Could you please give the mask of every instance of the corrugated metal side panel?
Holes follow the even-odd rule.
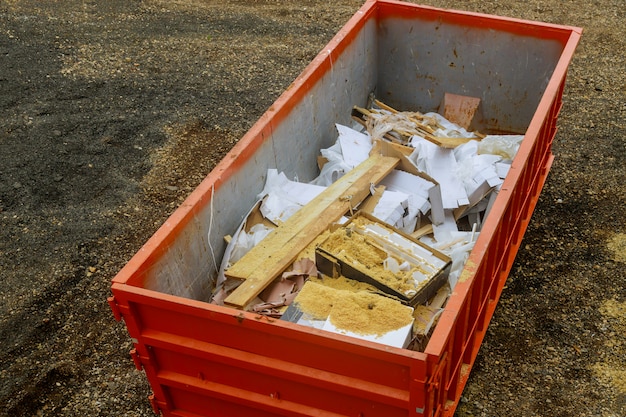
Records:
[[[485,224],[478,242],[467,263],[460,281],[456,288],[426,350],[432,360],[431,373],[441,381],[428,402],[433,405],[433,415],[453,415],[506,281],[553,161],[551,146],[557,131],[556,122],[562,104],[561,100],[566,76],[562,72],[559,85],[544,100],[550,100],[546,109],[537,116],[539,128],[534,131],[530,129],[526,136],[522,157],[515,160],[515,172],[508,177],[489,219],[489,224]]]
[[[150,380],[156,399],[166,413],[181,410],[194,411],[198,402],[185,402],[186,397],[205,397],[200,403],[210,405],[207,409],[224,410],[236,407],[249,408],[278,415],[317,415],[324,412],[350,416],[361,411],[365,415],[407,416],[412,388],[425,382],[425,354],[355,340],[349,337],[308,330],[287,322],[276,322],[255,314],[237,312],[230,309],[214,306],[181,308],[174,296],[171,300],[156,300],[146,298],[143,290],[117,292],[113,290],[132,338],[136,340],[137,360]],[[178,397],[184,387],[191,393]]]

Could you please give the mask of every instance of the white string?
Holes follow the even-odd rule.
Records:
[[[215,257],[215,253],[211,244],[211,235],[213,219],[213,207],[214,189],[214,185],[213,183],[211,187],[212,193],[211,191],[210,212],[209,226],[207,238],[208,240],[208,244],[211,254],[214,267],[216,274],[218,271],[218,269]]]

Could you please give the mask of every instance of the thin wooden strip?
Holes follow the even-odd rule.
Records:
[[[410,234],[412,238],[418,239],[426,235],[434,233],[433,232],[433,224],[429,224],[424,226]]]
[[[386,104],[381,101],[376,99],[375,101],[374,99],[374,103],[382,109],[386,110],[392,113],[398,113],[398,111],[390,106]]]

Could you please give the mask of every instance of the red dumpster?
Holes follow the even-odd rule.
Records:
[[[123,319],[134,344],[132,356],[138,369],[143,369],[154,393],[151,399],[155,412],[168,416],[440,416],[453,414],[553,160],[552,148],[567,69],[581,34],[578,28],[419,6],[400,2],[368,0],[218,165],[113,279],[110,305],[117,320]],[[315,161],[320,149],[329,146],[335,138],[334,123],[349,123],[352,105],[364,106],[371,92],[395,108],[435,111],[446,92],[481,98],[485,130],[524,134],[523,142],[459,280],[423,353],[356,339],[209,303],[218,267],[225,245],[223,237],[235,231],[263,187],[267,168],[275,168],[303,181],[313,179],[319,171]]]

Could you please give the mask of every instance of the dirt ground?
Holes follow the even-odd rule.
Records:
[[[1,0],[0,13],[0,416],[152,416],[144,373],[136,371],[128,353],[132,346],[123,323],[115,322],[107,304],[110,280],[363,2],[354,0],[323,1],[77,0]],[[623,0],[569,1],[421,1],[425,4],[584,27],[584,35],[570,68],[554,149],[556,159],[460,403],[457,416],[626,416],[626,228],[625,145],[626,72]]]

